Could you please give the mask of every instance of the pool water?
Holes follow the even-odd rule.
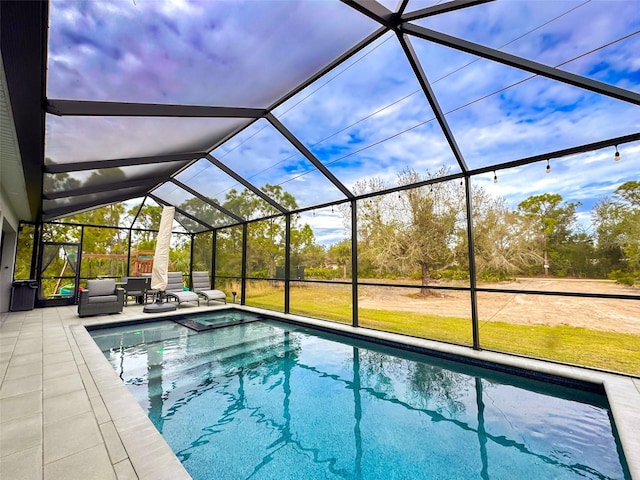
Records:
[[[258,321],[198,332],[168,320],[91,331],[95,341],[194,479],[387,479],[623,479],[630,477],[612,428],[612,421],[603,396],[498,373],[356,341],[274,321]]]

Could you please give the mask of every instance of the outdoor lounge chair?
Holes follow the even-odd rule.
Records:
[[[200,297],[195,292],[183,290],[183,277],[181,272],[168,272],[168,282],[164,293],[167,298],[167,302],[170,299],[174,299],[178,302],[178,306],[183,303],[188,302],[197,302],[199,307],[199,301]]]
[[[147,290],[150,284],[150,278],[146,277],[124,277],[124,282],[123,287],[125,291],[124,303],[127,307],[129,297],[135,297],[138,304],[146,303],[147,295]]]
[[[210,288],[211,286],[208,272],[204,271],[194,271],[192,274],[192,291],[207,300],[207,306],[211,300],[216,300],[226,302],[226,294],[220,290]]]
[[[80,292],[78,306],[78,316],[83,317],[93,315],[109,314],[122,312],[124,299],[124,289],[116,287],[114,279],[98,279],[87,281],[87,287]]]

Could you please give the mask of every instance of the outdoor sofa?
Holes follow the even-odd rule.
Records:
[[[80,291],[78,306],[78,316],[83,317],[93,315],[98,315],[115,313],[119,313],[123,311],[124,295],[124,289],[116,287],[114,279],[96,279],[87,281],[86,289]]]

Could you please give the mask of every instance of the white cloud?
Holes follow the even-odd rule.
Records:
[[[372,30],[372,23],[339,2],[163,2],[137,0],[135,6],[126,2],[52,2],[49,83],[50,97],[169,103],[224,104],[236,106],[266,106]],[[458,167],[396,38],[389,34],[333,73],[299,94],[275,111],[281,121],[322,159],[341,182],[350,187],[362,178],[379,177],[392,186],[403,167],[433,171],[446,164],[456,171]],[[447,120],[470,169],[640,131],[638,107],[538,77],[447,115]],[[153,154],[205,143],[230,131],[212,122],[189,119],[49,119],[46,154],[65,161]],[[543,163],[498,173],[500,181],[494,187],[491,174],[474,180],[513,202],[554,189],[569,201],[593,202],[639,171],[637,145],[623,150],[623,161],[612,165],[604,151],[552,161],[552,174],[545,176]],[[509,45],[506,50],[553,66],[640,28],[640,19],[632,2],[592,2]],[[267,124],[264,120],[217,151],[221,160],[256,184],[281,183],[305,206],[342,198],[335,188],[317,173],[298,176],[311,165],[270,127],[247,141],[248,136]],[[528,77],[528,73],[481,59],[439,81],[435,81],[476,58],[417,39],[410,39],[445,113]],[[418,23],[497,48],[582,2],[492,2]],[[638,91],[640,87],[638,52],[640,41],[637,35],[562,67]],[[236,182],[201,165],[183,174],[207,195],[221,195]],[[322,223],[317,215],[313,227],[328,233],[336,228]],[[224,155],[239,141],[245,142],[230,154]],[[409,128],[405,134],[383,141]]]

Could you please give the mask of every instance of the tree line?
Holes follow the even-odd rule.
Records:
[[[479,280],[496,281],[522,276],[548,275],[557,277],[610,278],[629,285],[640,282],[640,181],[629,181],[620,185],[612,194],[599,200],[591,211],[592,229],[586,231],[577,220],[578,203],[565,201],[559,193],[546,193],[530,196],[512,209],[504,198],[492,195],[483,186],[473,184],[471,189],[474,259]],[[358,272],[361,278],[402,278],[419,280],[425,288],[435,279],[464,280],[469,277],[469,240],[464,186],[456,181],[437,182],[447,171],[443,169],[422,174],[412,169],[406,169],[399,174],[395,185],[388,185],[379,177],[360,181],[353,186],[355,195],[375,194],[357,202]],[[274,207],[250,191],[228,190],[222,201],[210,198],[223,209],[216,209],[194,196],[177,207],[216,228],[216,275],[241,276],[242,226],[226,227],[230,220],[227,211],[246,219],[269,218],[249,222],[247,230],[247,276],[257,278],[276,278],[284,263],[286,221]],[[351,241],[349,237],[326,247],[319,244],[310,225],[301,221],[299,215],[291,215],[290,252],[292,266],[305,266],[307,278],[347,278],[351,273]],[[136,227],[145,229],[133,231],[131,249],[153,250],[162,207],[155,205],[134,206],[118,203],[68,217],[66,222],[117,227],[136,218]],[[82,250],[89,253],[122,254],[129,248],[127,229],[86,227],[84,231]],[[213,236],[209,233],[194,235],[194,269],[210,270]],[[174,235],[171,257],[174,270],[189,271],[191,235]],[[43,239],[53,241],[80,241],[79,227],[48,224],[43,229]],[[267,184],[261,190],[288,211],[298,209],[296,199],[281,187]],[[54,190],[78,186],[66,173],[48,179],[47,189]],[[198,232],[207,228],[183,215],[180,220],[187,230]],[[340,209],[345,225],[350,225],[351,208],[343,205]],[[408,187],[393,193],[383,193],[391,187]],[[19,249],[18,262],[24,262],[23,257]],[[100,181],[95,173],[90,182]],[[25,265],[17,265],[17,273]]]
[[[493,196],[481,185],[473,185],[471,189],[474,258],[477,278],[492,281],[508,279],[517,275],[589,278],[612,278],[629,285],[639,281],[640,271],[640,181],[629,181],[620,185],[611,196],[600,199],[592,210],[591,230],[587,231],[578,223],[577,210],[581,203],[565,201],[559,193],[546,193],[530,196],[511,209],[504,198]],[[469,240],[465,201],[465,190],[462,183],[448,181],[402,190],[393,194],[382,194],[358,203],[358,251],[360,276],[419,278],[426,287],[434,278],[465,279],[469,274]],[[446,174],[444,170],[422,175],[409,168],[398,175],[397,187],[432,181]],[[356,184],[356,194],[381,192],[391,187],[379,179],[369,179]]]

